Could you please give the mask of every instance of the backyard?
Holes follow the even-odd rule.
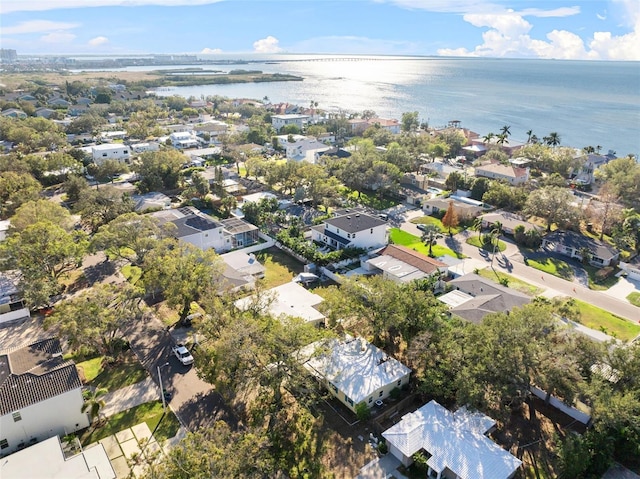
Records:
[[[399,200],[393,199],[386,197],[381,198],[373,192],[363,192],[359,193],[345,188],[342,193],[347,199],[355,202],[361,205],[378,210],[382,210],[396,206],[401,203]]]
[[[272,247],[256,253],[256,257],[259,261],[266,269],[265,278],[261,280],[264,287],[268,289],[289,282],[298,274],[304,271],[304,265],[289,255],[275,247]]]
[[[107,364],[105,356],[100,356],[76,363],[81,379],[85,385],[97,388],[104,388],[109,392],[117,390],[144,380],[147,376],[147,373],[131,351],[126,351],[118,355],[118,361],[110,364]]]
[[[390,228],[390,242],[396,244],[404,246],[426,255],[429,256],[429,246],[425,245],[418,236],[413,235],[398,228]],[[446,255],[461,259],[465,257],[462,253],[458,253],[447,247],[435,243],[432,248],[432,255],[435,257]]]

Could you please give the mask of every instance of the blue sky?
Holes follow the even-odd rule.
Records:
[[[19,54],[61,54],[212,53],[328,53],[516,57],[607,60],[640,60],[640,0],[371,0],[115,0],[1,0],[0,46],[17,50]]]

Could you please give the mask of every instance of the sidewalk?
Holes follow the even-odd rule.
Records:
[[[136,406],[146,403],[161,399],[159,388],[151,378],[147,377],[145,380],[130,386],[105,394],[103,398],[105,402],[105,406],[101,411],[101,415],[108,417]]]

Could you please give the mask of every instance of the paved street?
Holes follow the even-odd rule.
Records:
[[[126,332],[131,344],[132,349],[136,354],[155,382],[159,383],[158,372],[159,365],[162,378],[163,388],[172,394],[169,405],[180,421],[188,430],[193,431],[201,427],[211,426],[218,420],[224,420],[233,427],[237,424],[237,420],[230,409],[224,403],[220,395],[215,391],[211,385],[205,382],[198,377],[194,366],[183,366],[171,352],[171,347],[174,343],[173,339],[162,323],[155,316],[147,315],[144,319],[132,325]]]
[[[512,275],[517,278],[539,287],[545,289],[544,296],[550,297],[557,296],[569,296],[588,302],[598,307],[634,322],[640,322],[640,309],[627,302],[624,298],[635,285],[632,283],[616,288],[611,291],[594,291],[589,289],[582,278],[578,278],[573,282],[567,281],[550,274],[545,273],[524,264],[523,258],[515,244],[502,236],[501,240],[507,244],[507,249],[502,253],[497,253],[493,265],[495,269]],[[471,272],[480,264],[491,266],[491,255],[477,248],[466,243],[466,238],[477,233],[468,229],[451,238],[447,236],[438,242],[462,253],[472,259],[474,264],[467,272]],[[406,218],[399,226],[405,231],[415,234],[416,226],[408,221],[412,218]],[[420,216],[420,214],[412,213],[412,217]]]

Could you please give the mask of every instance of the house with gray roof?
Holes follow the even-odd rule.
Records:
[[[364,248],[369,250],[385,246],[388,242],[387,222],[380,218],[369,215],[365,213],[355,211],[327,219],[321,224],[311,228],[313,241],[323,244],[333,249],[342,249],[348,247]]]
[[[223,252],[231,249],[231,238],[225,238],[223,225],[219,221],[191,206],[177,208],[150,213],[162,224],[169,222],[173,223],[176,227],[175,234],[176,238],[194,245],[203,250],[205,250],[213,248],[216,252]]]
[[[599,267],[608,266],[617,263],[620,252],[613,247],[603,242],[572,231],[565,231],[557,230],[542,237],[542,248],[554,252],[583,261],[583,251],[589,251],[589,263],[594,266]]]
[[[482,215],[482,228],[489,228],[496,223],[500,223],[502,226],[502,232],[508,234],[513,235],[518,226],[523,226],[527,230],[533,230],[540,231],[543,229],[538,226],[525,220],[525,219],[513,213],[502,211],[498,211]]]
[[[68,434],[90,426],[89,417],[81,411],[83,404],[82,385],[74,362],[63,358],[59,339],[50,338],[11,350],[0,352],[0,455],[6,455],[53,436]]]
[[[449,306],[449,313],[474,323],[480,323],[487,314],[499,312],[507,312],[516,307],[520,307],[530,302],[531,298],[524,294],[491,281],[473,273],[470,273],[448,282],[455,290],[438,297],[439,300]]]
[[[11,270],[13,271],[0,272],[0,324],[7,322],[18,320],[30,317],[30,312],[23,299],[20,283],[21,276],[18,270]]]

